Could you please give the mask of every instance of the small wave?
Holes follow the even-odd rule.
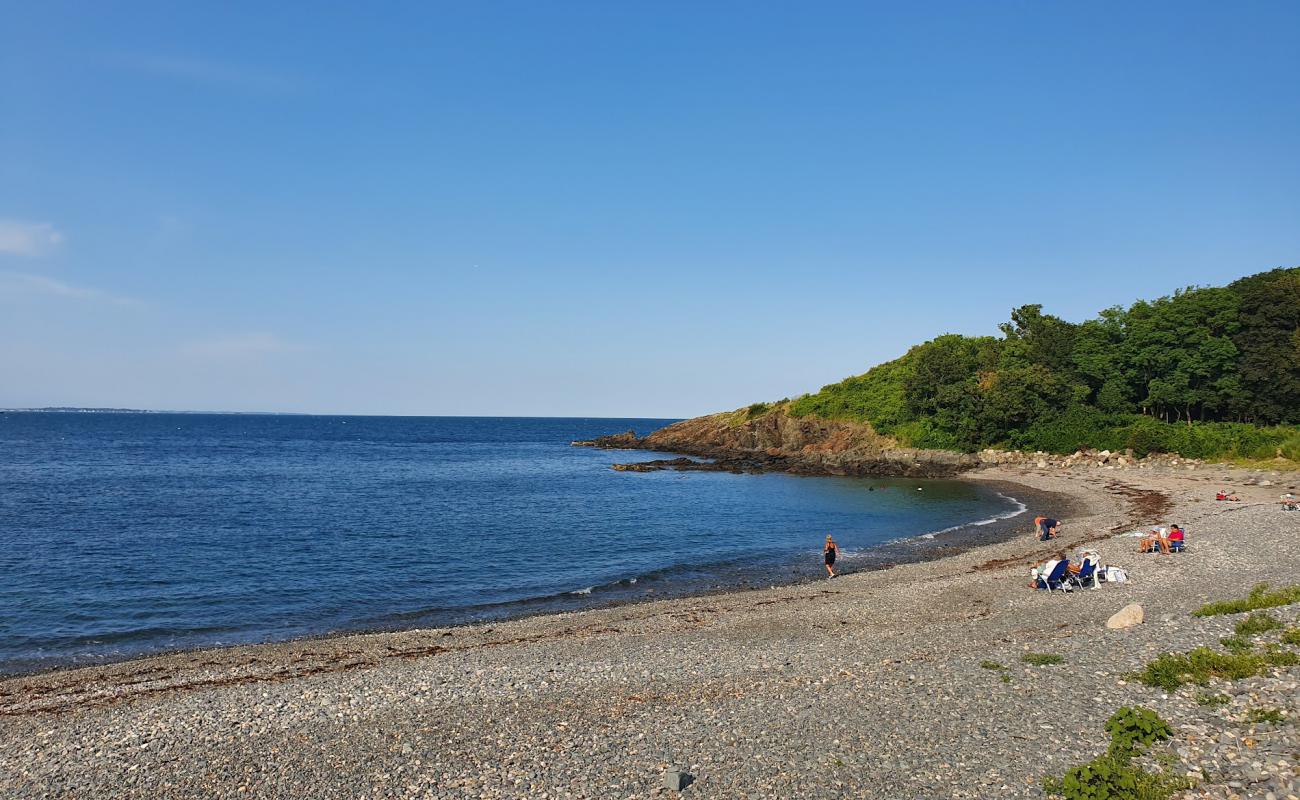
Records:
[[[573,595],[590,595],[596,587],[594,586],[590,586],[583,589],[568,592],[568,594]]]
[[[1022,514],[1027,510],[1027,505],[1015,497],[996,492],[997,496],[1016,504],[1014,509],[988,518],[952,526],[936,531],[929,532],[919,535],[913,538],[929,540],[933,539],[938,535],[948,533],[968,527],[977,527],[984,526],[1004,520],[1013,518]]]

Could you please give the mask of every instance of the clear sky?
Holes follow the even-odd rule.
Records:
[[[1036,302],[1068,320],[1191,284],[1217,284],[1300,259],[1300,2],[977,2],[931,3],[662,2],[0,2],[0,406],[71,405],[188,409],[422,414],[688,416],[815,390],[942,333],[991,334],[1014,306]]]

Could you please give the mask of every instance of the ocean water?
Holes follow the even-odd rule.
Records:
[[[828,531],[840,542],[848,571],[872,563],[873,554],[898,552],[1022,513],[1025,505],[1004,491],[958,481],[874,480],[694,472],[623,473],[609,469],[610,463],[663,457],[659,454],[572,448],[568,442],[633,428],[645,434],[670,420],[380,417],[8,412],[0,415],[0,672],[117,659],[170,649],[273,640],[343,631],[428,626],[822,576],[820,544]]]

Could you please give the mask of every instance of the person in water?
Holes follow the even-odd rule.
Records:
[[[825,541],[824,552],[824,561],[826,569],[830,578],[836,577],[833,567],[838,554],[838,546],[834,541],[831,535],[828,534]]]

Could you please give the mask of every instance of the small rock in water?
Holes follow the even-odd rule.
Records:
[[[1130,627],[1142,623],[1144,618],[1144,614],[1142,606],[1138,604],[1129,604],[1113,615],[1107,620],[1106,627],[1110,629],[1121,629]]]

